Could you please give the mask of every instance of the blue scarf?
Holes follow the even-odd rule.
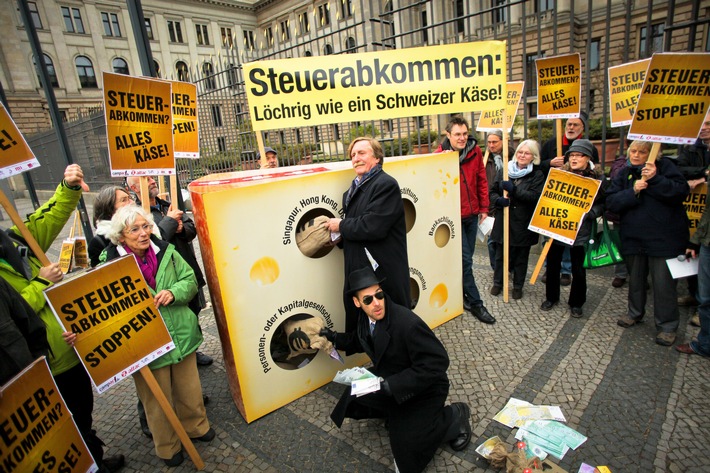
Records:
[[[519,168],[516,160],[511,160],[508,164],[508,179],[518,179],[523,177],[527,175],[533,171],[533,166],[532,162],[524,168]]]

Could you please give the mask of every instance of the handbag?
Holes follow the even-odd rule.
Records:
[[[598,231],[597,223],[597,219],[594,219],[591,226],[590,238],[588,242],[584,244],[585,252],[585,257],[583,265],[584,269],[590,269],[603,267],[624,262],[621,253],[621,241],[619,232],[615,229],[610,229],[606,218],[604,215],[602,231]]]

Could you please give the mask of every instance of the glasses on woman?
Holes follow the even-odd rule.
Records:
[[[154,226],[153,224],[144,224],[140,226],[133,226],[125,230],[125,232],[129,234],[134,236],[139,234],[142,231],[146,233],[151,233]]]
[[[570,153],[569,156],[569,158],[582,158],[587,157],[583,154],[579,153]]]
[[[375,297],[378,300],[383,300],[384,296],[384,292],[382,290],[378,290],[374,295],[367,295],[362,298],[362,301],[364,305],[369,306],[373,301]]]

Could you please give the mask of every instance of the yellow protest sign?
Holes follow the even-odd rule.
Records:
[[[65,330],[78,334],[75,348],[99,394],[119,382],[160,356],[173,349],[174,345],[162,318],[153,301],[153,296],[142,275],[133,255],[128,255],[98,267],[66,282],[62,282],[45,291],[45,297]]]
[[[39,168],[39,163],[33,153],[29,146],[10,115],[4,105],[0,102],[0,178],[6,178],[30,169]]]
[[[498,129],[506,129],[510,134],[513,124],[521,100],[524,81],[514,81],[512,82],[507,82],[506,86],[507,90],[506,95],[506,105],[504,109],[487,111],[482,111],[480,115],[476,130],[488,132]]]
[[[538,119],[578,118],[580,111],[581,82],[581,58],[579,52],[567,55],[536,59],[538,91]]]
[[[169,175],[175,173],[175,158],[173,145],[171,83],[154,79],[132,77],[124,75],[104,72],[104,106],[112,177],[152,175]]]
[[[172,87],[172,103],[173,125],[174,147],[176,158],[199,158],[199,144],[198,127],[197,104],[197,89],[195,84],[179,81],[171,81]]]
[[[608,69],[610,113],[611,126],[614,127],[626,126],[631,124],[638,99],[645,77],[646,71],[650,62],[650,58],[642,60],[611,67]]]
[[[659,53],[652,56],[645,78],[634,116],[628,135],[630,139],[678,144],[694,144],[697,138],[705,116],[710,106],[710,53]]]
[[[552,168],[549,173],[529,226],[530,230],[550,237],[567,244],[573,244],[576,238],[583,215],[590,210],[601,182],[596,179],[583,177],[576,174]]]
[[[41,356],[1,388],[0,431],[0,470],[4,472],[38,472],[95,473],[98,469],[80,434],[52,376],[45,358]]]
[[[505,41],[482,41],[477,42],[329,56],[325,61],[323,57],[313,57],[260,61],[244,64],[244,77],[253,129],[258,130],[307,126],[340,122],[392,118],[471,111],[498,110],[505,107],[506,57]]]
[[[690,192],[684,201],[684,205],[689,221],[690,237],[694,234],[696,230],[706,206],[708,185],[707,182],[694,187]]]

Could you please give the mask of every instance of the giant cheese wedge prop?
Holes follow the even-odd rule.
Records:
[[[344,279],[342,249],[332,247],[309,257],[302,253],[296,243],[296,232],[317,216],[339,217],[343,214],[342,197],[355,175],[349,161],[275,169],[208,175],[189,185],[204,264],[223,351],[225,366],[233,399],[243,417],[250,422],[330,382],[337,371],[345,367],[321,350],[311,355],[285,359],[289,346],[283,343],[285,322],[320,316],[328,326],[340,332],[345,326],[342,291]],[[414,311],[433,328],[463,313],[458,156],[456,152],[385,159],[384,170],[398,180],[406,213],[410,279]],[[345,366],[360,365],[369,361],[364,354],[345,358]]]

